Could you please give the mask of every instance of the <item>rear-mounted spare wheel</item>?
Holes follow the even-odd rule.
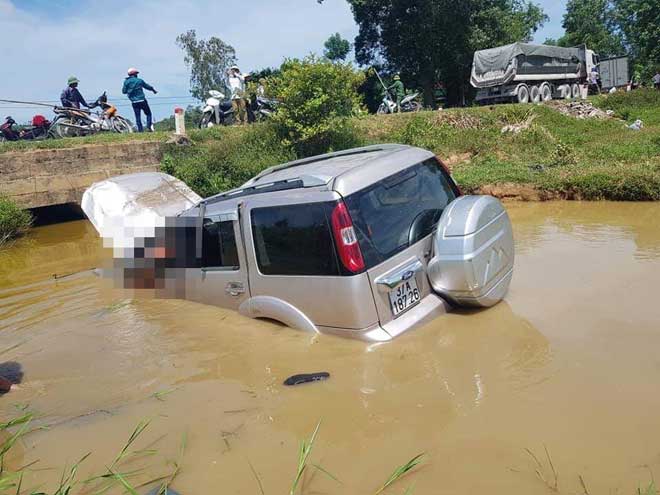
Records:
[[[459,197],[447,206],[439,221],[433,242],[433,255],[427,269],[428,276],[435,292],[458,306],[486,307],[494,305],[502,299],[508,290],[513,273],[514,255],[514,245],[511,224],[507,213],[500,201],[490,196],[473,195]]]

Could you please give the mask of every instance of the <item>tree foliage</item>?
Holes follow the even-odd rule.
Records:
[[[625,53],[623,38],[618,31],[615,21],[615,7],[611,0],[568,0],[566,8],[566,12],[563,17],[563,26],[566,34],[559,41],[560,46],[574,46],[582,44],[586,44],[588,48],[595,50],[602,57],[617,56]]]
[[[341,128],[347,118],[360,111],[361,103],[357,90],[364,80],[364,74],[354,68],[350,63],[334,62],[311,55],[303,59],[288,59],[282,64],[280,75],[269,80],[270,90],[274,92],[280,103],[272,120],[279,127],[285,141],[292,143],[298,151],[307,154],[317,151],[323,151],[323,143],[334,132]]]
[[[629,50],[637,62],[646,66],[647,77],[655,70],[660,70],[660,5],[657,0],[615,0],[615,11],[616,21],[626,40]]]
[[[326,40],[324,44],[324,56],[332,61],[345,60],[351,48],[350,42],[342,37],[339,33],[335,33]]]
[[[433,87],[438,80],[444,82],[451,103],[460,103],[466,90],[474,51],[515,41],[528,40],[546,18],[542,10],[533,3],[519,0],[349,0],[359,31],[355,41],[356,59],[361,64],[381,63],[390,69],[400,71],[407,87],[416,83],[424,89],[425,104],[433,104]]]
[[[236,56],[234,48],[217,37],[212,37],[207,40],[197,38],[195,30],[190,30],[177,36],[176,43],[184,52],[184,61],[190,70],[190,93],[197,99],[204,100],[210,89],[225,90],[225,74],[227,69],[236,62]]]

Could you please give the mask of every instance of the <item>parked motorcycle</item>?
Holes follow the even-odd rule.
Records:
[[[100,111],[94,112],[90,110],[56,106],[53,110],[57,116],[54,120],[51,128],[51,132],[58,137],[70,137],[81,136],[103,132],[133,133],[133,125],[126,119],[117,114],[117,108],[107,102],[107,96],[105,91],[90,107],[90,109],[99,107]]]
[[[419,95],[419,93],[415,93],[404,96],[406,97],[402,98],[400,112],[415,112],[421,110],[422,106],[420,102],[416,101],[416,99]],[[381,104],[377,110],[377,114],[390,114],[396,112],[396,99],[391,95],[389,91],[385,91],[383,99]]]
[[[249,120],[251,122],[260,122],[269,119],[276,110],[277,106],[279,103],[277,100],[260,96],[256,96],[250,105]]]
[[[51,124],[43,115],[35,115],[32,120],[32,125],[28,126],[23,126],[20,130],[14,129],[16,122],[11,116],[6,117],[5,122],[0,125],[0,142],[7,141],[32,140],[41,140],[50,137],[49,132]]]
[[[230,99],[225,99],[225,95],[221,92],[216,90],[209,90],[209,97],[206,101],[206,105],[203,109],[203,115],[199,127],[204,128],[212,127],[216,125],[231,125],[234,121],[234,114]]]

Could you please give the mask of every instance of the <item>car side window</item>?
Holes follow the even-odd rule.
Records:
[[[257,261],[260,272],[265,275],[341,275],[330,226],[329,217],[333,202],[276,206],[253,209],[251,213],[252,229]]]
[[[202,268],[216,268],[238,270],[240,266],[237,246],[233,221],[215,221],[209,218],[205,218],[202,227]]]

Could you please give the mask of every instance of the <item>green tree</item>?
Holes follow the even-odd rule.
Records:
[[[217,37],[212,37],[207,40],[197,38],[195,30],[190,30],[177,36],[176,43],[184,52],[184,61],[190,70],[190,92],[195,98],[204,101],[210,89],[225,90],[225,78],[226,70],[237,61],[234,48]]]
[[[350,42],[342,37],[339,33],[335,33],[326,40],[324,44],[325,49],[324,54],[325,57],[332,61],[345,60],[350,50],[351,46]]]
[[[268,81],[280,103],[271,121],[279,128],[284,141],[293,144],[300,156],[326,151],[325,144],[332,141],[331,136],[344,128],[347,118],[360,111],[362,103],[357,91],[364,79],[364,73],[355,69],[350,63],[334,62],[311,55],[303,59],[289,59],[282,64],[280,75]]]
[[[561,46],[573,46],[584,44],[595,51],[602,57],[616,56],[625,53],[623,38],[617,28],[614,6],[610,0],[568,0],[566,8],[566,12],[563,17],[563,26],[566,34],[558,41]]]
[[[356,60],[362,65],[384,62],[391,71],[400,71],[407,88],[416,85],[423,87],[425,105],[433,105],[434,96],[433,89],[438,79],[446,85],[450,105],[460,103],[464,100],[474,51],[516,41],[529,40],[531,35],[547,19],[541,9],[533,3],[521,0],[349,0],[359,31],[355,41]]]
[[[660,70],[660,23],[660,6],[657,0],[614,0],[616,20],[622,32],[624,33],[629,50],[636,62],[644,65],[644,79],[650,77],[655,70]]]

